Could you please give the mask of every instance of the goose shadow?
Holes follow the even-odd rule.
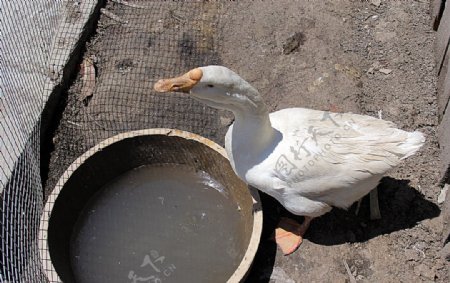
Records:
[[[262,204],[263,210],[263,228],[259,246],[250,270],[244,282],[249,283],[255,282],[268,283],[274,267],[277,250],[276,244],[272,239],[272,235],[279,220],[280,209],[284,209],[277,201],[268,195],[260,191],[259,193]]]
[[[316,219],[311,223],[311,227],[307,233],[305,238],[316,244],[327,245],[337,245],[345,243],[363,242],[383,234],[389,234],[393,232],[414,227],[422,220],[429,219],[439,216],[440,210],[438,206],[425,198],[419,191],[409,185],[410,180],[401,180],[388,177],[383,178],[378,186],[378,191],[379,205],[382,219],[378,220],[370,220],[370,216],[369,195],[364,197],[358,214],[356,214],[357,204],[353,204],[348,210],[338,209],[334,208],[331,212]],[[292,216],[297,219],[297,216]]]
[[[440,210],[438,206],[425,198],[419,191],[409,185],[410,180],[400,180],[389,177],[384,177],[378,186],[379,205],[382,218],[378,220],[370,220],[369,195],[363,198],[358,214],[356,214],[356,202],[347,210],[334,208],[331,212],[313,220],[305,238],[314,243],[328,246],[346,243],[364,242],[383,234],[389,234],[393,232],[414,227],[418,222],[439,216]],[[276,244],[271,238],[280,217],[288,217],[296,220],[301,224],[303,217],[291,214],[274,199],[259,191],[263,207],[263,230],[260,244],[251,269],[245,282],[269,282],[274,267],[277,250]]]

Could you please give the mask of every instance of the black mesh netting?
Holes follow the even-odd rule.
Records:
[[[48,279],[39,256],[39,224],[43,206],[61,175],[75,159],[100,141],[122,132],[148,128],[175,128],[199,134],[221,143],[226,126],[217,111],[180,94],[156,94],[152,89],[154,82],[160,78],[178,75],[194,67],[220,63],[216,50],[221,3],[201,1],[93,1],[51,1],[41,0],[25,5],[1,0],[1,35],[8,34],[9,40],[2,44],[1,73],[1,151],[2,161],[0,168],[2,172],[1,211],[0,282],[29,282],[58,281],[57,277]],[[41,114],[49,96],[57,107],[49,107],[52,114],[45,131],[49,136],[41,136]],[[78,38],[80,34],[84,34],[78,47],[70,47],[70,43]],[[68,75],[67,63],[77,66],[73,76]],[[94,29],[90,30],[85,26],[95,18]],[[28,20],[22,20],[29,14],[34,15]],[[27,57],[22,61],[19,54]],[[42,23],[33,25],[34,20]],[[35,56],[39,62],[32,61]]]
[[[88,43],[80,73],[68,93],[67,104],[54,139],[55,148],[50,165],[50,176],[47,188],[51,189],[64,168],[78,156],[101,140],[121,132],[146,128],[174,128],[190,131],[218,141],[224,135],[218,135],[219,119],[217,111],[195,101],[185,95],[175,94],[156,94],[152,88],[157,79],[176,75],[198,66],[218,63],[218,57],[216,53],[217,16],[218,4],[205,2],[166,2],[140,1],[131,6],[110,2],[102,11],[95,36]],[[95,83],[87,82],[94,79]],[[89,75],[95,71],[95,76]]]

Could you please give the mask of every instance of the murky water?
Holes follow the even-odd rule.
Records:
[[[204,172],[196,172],[188,166],[164,165],[162,166],[145,166],[129,171],[106,185],[86,206],[78,220],[72,236],[71,247],[71,261],[76,280],[81,283],[96,282],[225,282],[241,261],[244,251],[242,236],[243,230],[239,209],[222,186]]]

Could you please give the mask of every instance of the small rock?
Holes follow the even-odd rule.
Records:
[[[379,73],[380,72],[386,75],[390,74],[392,71],[391,69],[384,68],[380,68],[382,69],[379,69]]]
[[[374,68],[372,67],[370,67],[367,72],[369,74],[374,74]]]
[[[324,78],[322,77],[320,77],[316,79],[313,83],[314,86],[318,86],[322,84],[324,82]]]
[[[379,16],[378,15],[374,15],[370,18],[373,20],[377,20]]]
[[[303,45],[305,43],[306,39],[305,35],[301,32],[297,32],[295,33],[286,39],[285,43],[283,45],[283,54],[287,55],[293,52],[298,50],[299,46]]]
[[[406,249],[405,252],[405,256],[408,261],[417,261],[419,260],[419,256],[417,252],[413,250],[409,249]]]
[[[427,243],[423,241],[421,241],[417,242],[417,243],[413,245],[413,249],[421,253],[422,253],[423,257],[425,257],[425,255],[423,251],[428,247]]]
[[[441,204],[445,202],[443,201],[445,201],[449,186],[449,184],[444,184],[446,185],[442,188],[437,200],[438,204]]]
[[[379,7],[381,4],[381,0],[371,0],[371,2],[370,0],[371,4],[377,7]]]

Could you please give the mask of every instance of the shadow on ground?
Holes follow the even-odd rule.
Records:
[[[422,194],[409,185],[409,180],[399,180],[388,177],[382,179],[378,189],[380,208],[382,219],[371,221],[370,218],[369,200],[368,195],[364,198],[358,215],[355,214],[356,208],[355,204],[347,211],[339,209],[333,209],[333,211],[315,220],[312,224],[306,238],[312,242],[324,245],[336,245],[351,242],[363,242],[383,234],[388,234],[397,231],[413,227],[420,221],[433,218],[439,216],[440,211],[437,205],[430,201],[425,199]]]
[[[269,282],[272,271],[275,263],[275,259],[277,251],[277,247],[274,241],[271,240],[273,232],[279,220],[280,214],[280,210],[285,210],[276,200],[264,193],[259,192],[263,208],[263,229],[260,244],[251,269],[247,278],[246,282],[250,283],[253,282]]]
[[[409,185],[409,180],[399,180],[388,177],[381,180],[378,190],[380,209],[383,219],[370,221],[369,196],[364,197],[358,215],[354,214],[357,208],[355,203],[348,211],[334,208],[330,213],[313,220],[305,238],[314,243],[321,245],[337,245],[345,243],[364,242],[380,235],[414,227],[418,222],[439,216],[440,212],[439,207],[431,201],[427,200],[414,188]],[[287,211],[275,200],[269,196],[260,192],[264,214],[264,227],[261,242],[252,268],[246,282],[269,282],[274,265],[277,251],[277,246],[270,238],[281,216],[291,217],[302,223],[303,218],[292,214]]]

